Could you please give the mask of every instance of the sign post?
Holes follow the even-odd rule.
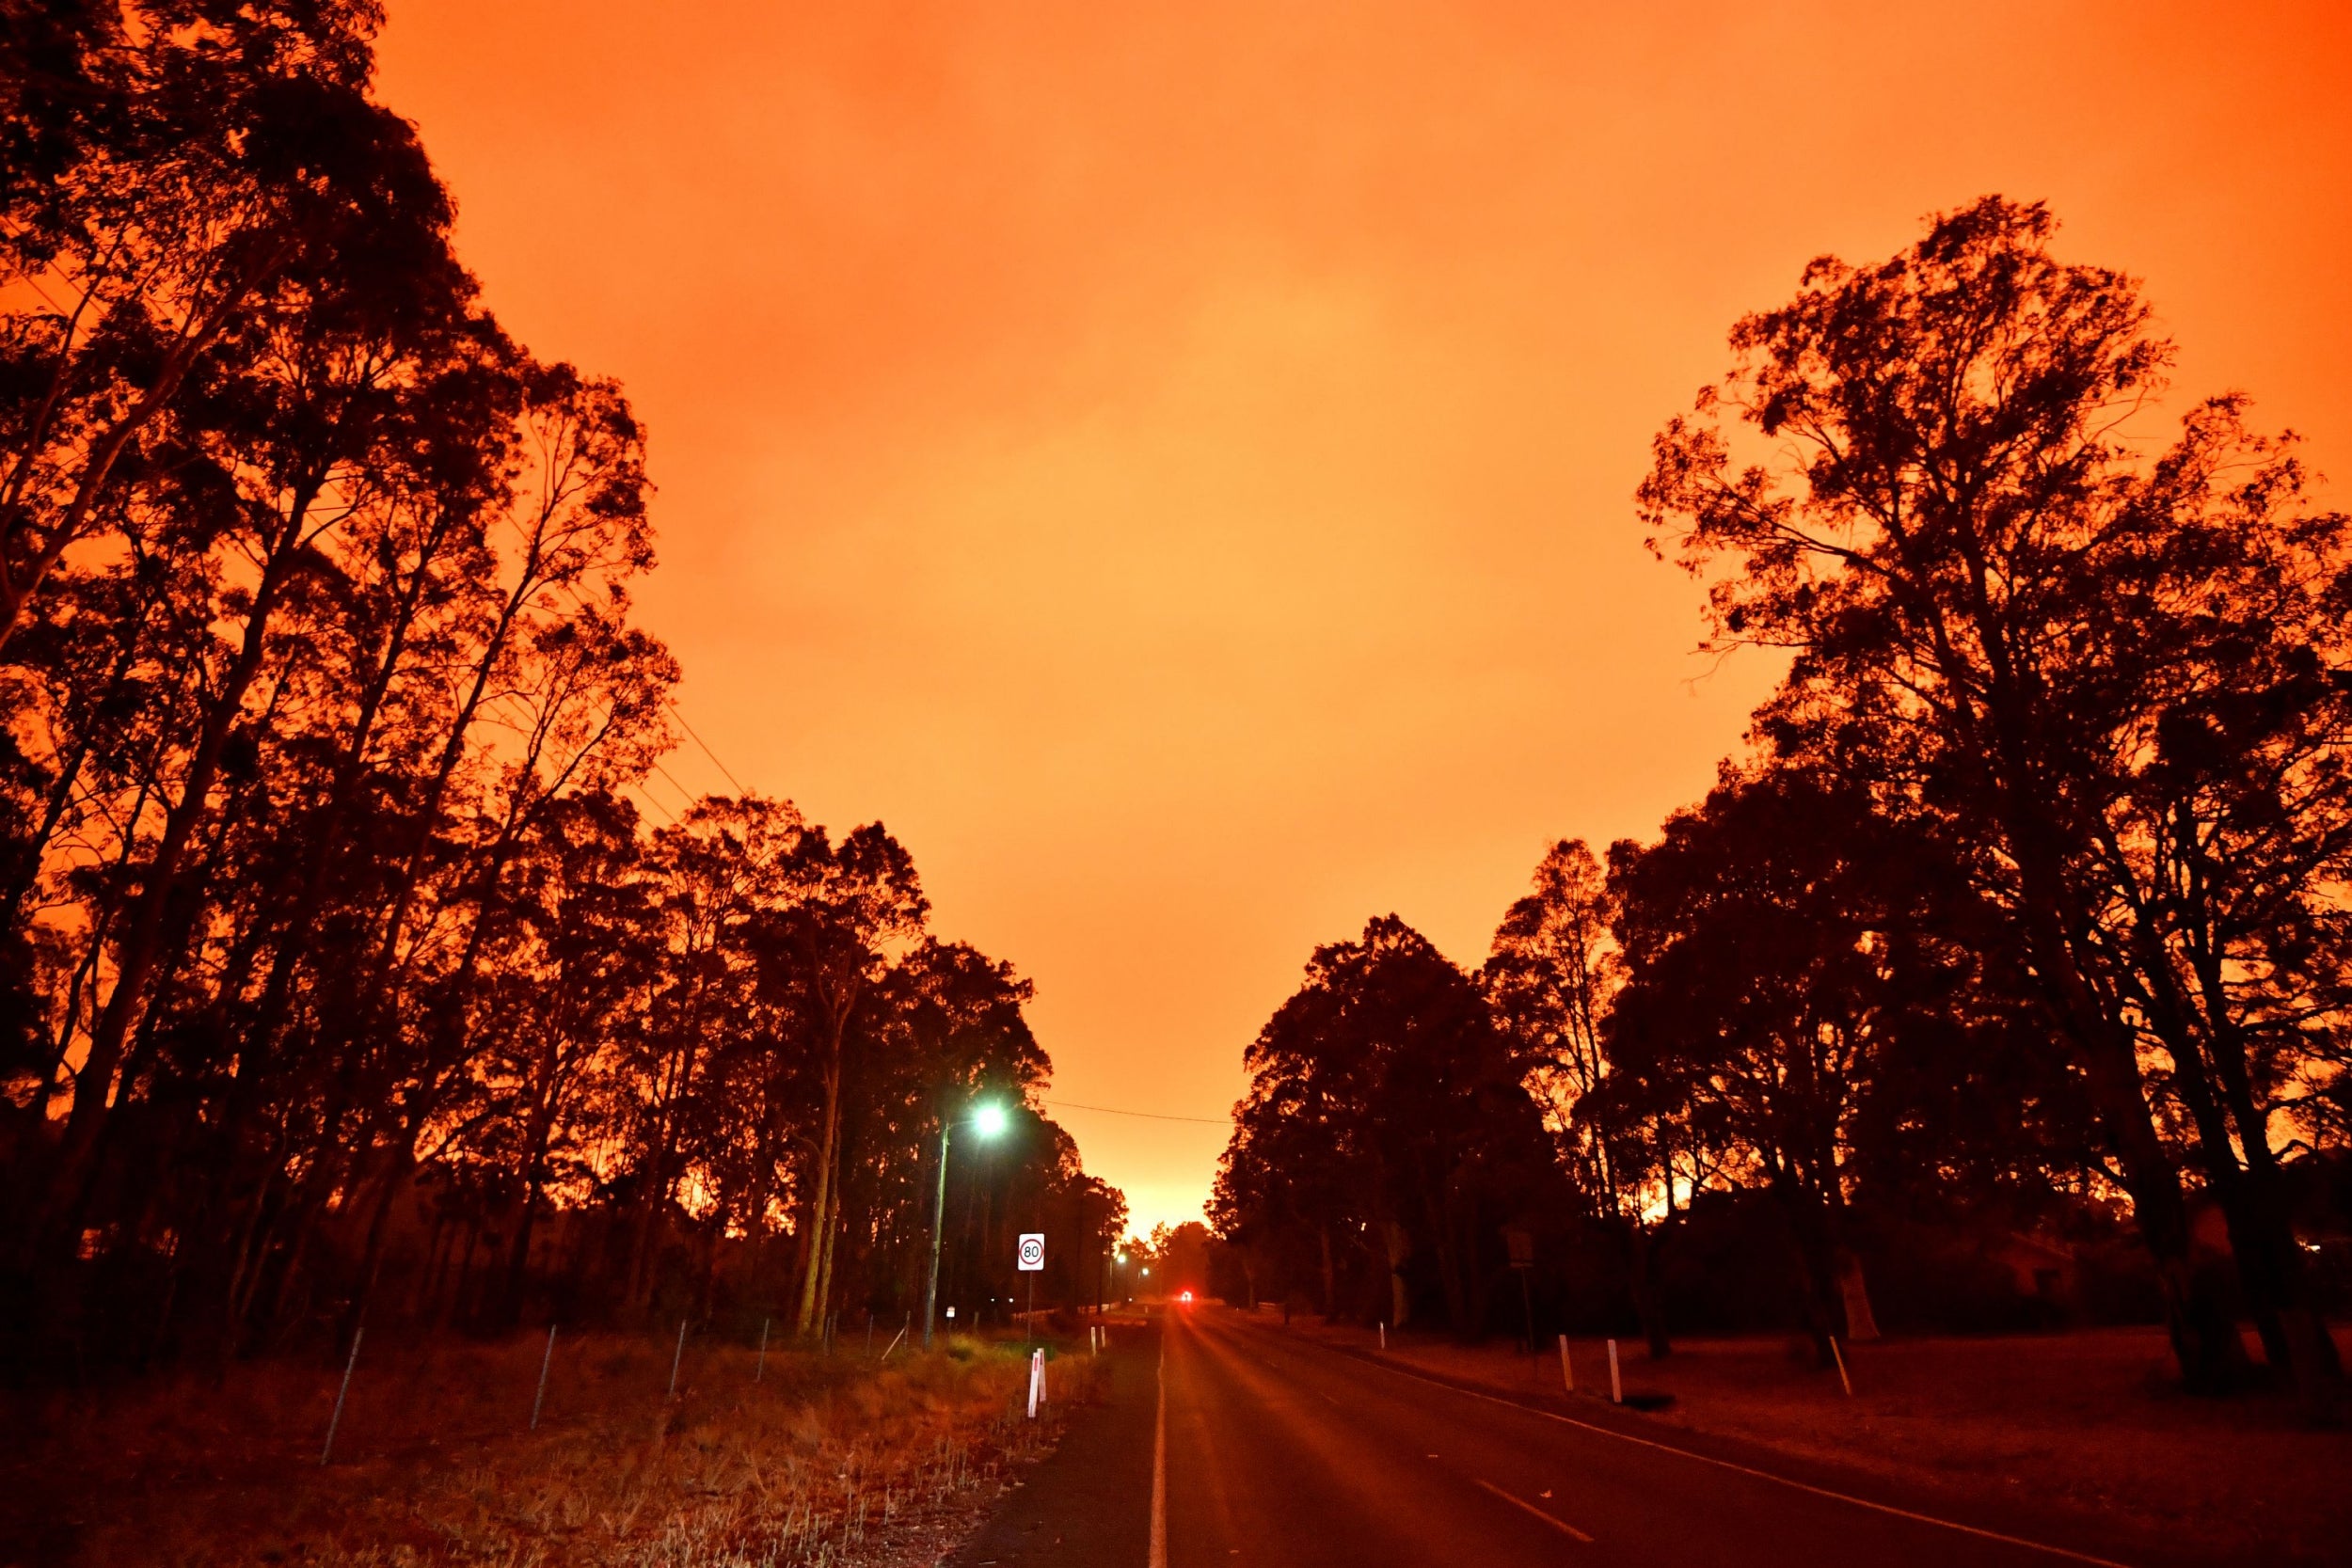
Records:
[[[1027,1296],[1026,1325],[1031,1340],[1035,1342],[1034,1311],[1034,1293],[1035,1275],[1044,1268],[1044,1235],[1041,1233],[1021,1233],[1018,1237],[1017,1269],[1027,1275]]]
[[[1534,1354],[1535,1342],[1534,1338],[1532,1318],[1532,1301],[1529,1285],[1529,1276],[1534,1265],[1534,1238],[1530,1231],[1514,1227],[1504,1230],[1510,1266],[1519,1276],[1522,1291],[1523,1323],[1526,1345],[1532,1357]]]

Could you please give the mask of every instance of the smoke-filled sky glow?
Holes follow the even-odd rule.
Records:
[[[838,828],[879,816],[916,855],[943,932],[1012,960],[1039,985],[1032,1019],[1057,1067],[1053,1101],[1216,1118],[1242,1091],[1241,1050],[1295,984],[1310,949],[1394,910],[1469,966],[1552,837],[1641,835],[1704,790],[1777,672],[1756,657],[1717,669],[1695,657],[1699,592],[1645,552],[1629,499],[1658,426],[1723,370],[1731,321],[1786,299],[1814,254],[1876,261],[1914,240],[1926,214],[1994,191],[2053,204],[2062,254],[2137,274],[2181,350],[2178,392],[2249,391],[2258,425],[2301,431],[2319,469],[2352,473],[2352,11],[2334,4],[1502,4],[869,5],[392,0],[379,87],[413,120],[460,201],[459,246],[507,326],[538,353],[621,377],[651,428],[662,566],[641,592],[642,617],[684,660],[684,712],[735,775]],[[1057,1110],[1142,1227],[1199,1214],[1223,1129]],[[691,744],[665,765],[686,789],[729,787]]]

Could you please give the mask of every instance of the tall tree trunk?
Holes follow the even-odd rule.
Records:
[[[817,1164],[819,1178],[812,1207],[818,1229],[812,1236],[807,1266],[803,1272],[795,1321],[795,1333],[805,1338],[815,1321],[831,1213],[838,1132],[844,1021],[832,1023],[828,1068],[825,1076],[825,1102]]]
[[[2063,916],[2062,879],[2030,835],[2011,830],[2012,851],[2019,866],[2026,950],[2059,1029],[2083,1071],[2085,1085],[2118,1161],[2143,1243],[2153,1260],[2166,1306],[2169,1337],[2185,1385],[2199,1391],[2219,1391],[2239,1380],[2246,1358],[2222,1280],[2210,1261],[2196,1256],[2180,1175],[2157,1135],[2129,1031],[2102,1006],[2078,965]]]
[[[1664,1312],[1661,1275],[1661,1239],[1637,1218],[1623,1222],[1630,1296],[1650,1359],[1664,1359],[1671,1354],[1672,1346]]]
[[[452,531],[453,518],[449,508],[440,508],[435,528],[420,542],[417,564],[396,599],[394,615],[362,689],[358,708],[331,773],[326,800],[313,819],[311,839],[295,873],[281,938],[240,1053],[239,1085],[251,1082],[273,1056],[291,1005],[296,970],[310,952],[309,939],[328,886],[328,874],[339,860],[378,719],[393,687],[423,599],[423,591],[440,549]],[[253,1076],[242,1070],[248,1058],[256,1066]]]
[[[835,1169],[830,1187],[829,1212],[818,1241],[818,1321],[820,1330],[832,1308],[834,1295],[834,1261],[837,1240],[842,1228],[841,1179],[838,1167],[839,1156],[836,1148]]]
[[[324,479],[304,482],[266,543],[263,571],[248,610],[242,642],[211,703],[180,791],[149,866],[118,954],[116,982],[92,1033],[89,1052],[78,1076],[43,1215],[50,1225],[74,1210],[89,1173],[90,1157],[108,1114],[121,1053],[162,949],[167,913],[177,890],[179,868],[208,803],[228,738],[243,710],[245,699],[264,661],[269,626],[292,572],[310,510]]]
[[[2293,1203],[2249,1069],[2244,1032],[2230,994],[2217,944],[2206,943],[2192,950],[2192,965],[2215,1069],[2244,1161],[2238,1201],[2230,1212],[2232,1243],[2250,1294],[2268,1303],[2280,1338],[2279,1353],[2265,1347],[2276,1366],[2282,1352],[2309,1417],[2316,1423],[2333,1423],[2343,1398],[2344,1369],[2293,1225]],[[2231,1153],[2226,1141],[2219,1154]]]
[[[517,1216],[510,1247],[501,1314],[501,1323],[508,1327],[520,1322],[528,1280],[532,1241],[553,1122],[551,1095],[542,1094],[529,1109]]]

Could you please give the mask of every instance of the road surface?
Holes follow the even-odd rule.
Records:
[[[1545,1411],[1421,1378],[1408,1370],[1335,1350],[1205,1305],[1166,1313],[1164,1334],[1143,1326],[1119,1331],[1110,1400],[1080,1415],[1059,1452],[1039,1468],[955,1560],[960,1568],[1422,1568],[1634,1564],[1648,1568],[1890,1563],[1914,1568],[2044,1568],[2143,1558],[2076,1532],[2066,1547],[2035,1544],[1978,1522],[1946,1521],[1819,1484],[1752,1452],[1707,1457],[1680,1450],[1689,1435],[1589,1404]]]

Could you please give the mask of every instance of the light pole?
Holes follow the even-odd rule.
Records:
[[[932,1346],[946,1181],[947,1158],[954,1118],[943,1117],[935,1203],[926,1291],[924,1348],[928,1350]],[[1003,1105],[985,1101],[974,1109],[972,1118],[974,1133],[983,1139],[993,1138],[1005,1131],[1009,1118]]]

